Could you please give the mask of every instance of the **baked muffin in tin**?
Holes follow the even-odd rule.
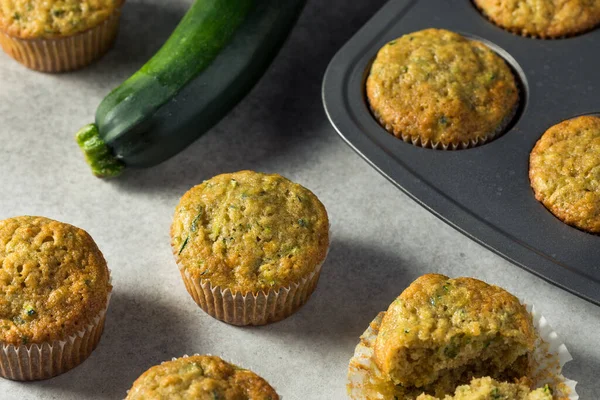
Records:
[[[448,149],[455,149],[472,147],[489,141],[504,131],[516,113],[519,103],[519,91],[517,82],[510,68],[504,60],[483,43],[468,39],[456,33],[441,29],[427,29],[408,34],[389,42],[380,49],[371,67],[366,83],[366,93],[371,110],[383,127],[397,137],[419,146]]]
[[[529,177],[536,199],[543,203],[556,217],[568,224],[592,233],[600,233],[600,118],[595,116],[582,116],[564,121],[548,129],[537,142],[530,155]]]
[[[594,0],[474,0],[474,2],[484,15],[497,25],[509,31],[525,36],[530,36],[542,38],[556,38],[576,35],[589,30],[600,24],[600,1]]]

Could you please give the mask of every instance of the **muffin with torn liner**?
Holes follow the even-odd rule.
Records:
[[[485,16],[497,25],[511,32],[525,36],[530,36],[542,38],[556,38],[576,35],[589,30],[600,24],[600,1],[594,0],[474,0],[475,4]]]
[[[443,275],[429,274],[421,277],[411,284],[390,306],[383,320],[374,350],[376,364],[394,383],[419,387],[431,384],[449,375],[455,376],[468,370],[475,372],[490,369],[500,372],[510,369],[520,357],[527,356],[533,349],[535,337],[532,319],[518,299],[503,289],[472,278],[450,279]],[[521,376],[526,376],[528,371],[519,371]]]
[[[118,31],[121,8],[124,0],[0,0],[0,45],[6,53],[29,68],[45,72],[62,72],[77,69],[87,65],[104,54],[114,43]]]
[[[548,129],[537,142],[530,155],[529,177],[536,199],[540,202],[558,218],[565,223],[591,233],[600,233],[600,118],[595,116],[582,116],[564,121]]]
[[[575,383],[562,376],[562,366],[572,358],[545,319],[531,306],[522,304],[518,299],[503,289],[472,278],[450,278],[437,274],[427,274],[417,279],[383,312],[376,317],[361,337],[349,364],[347,389],[350,398],[365,400],[414,400],[423,394],[442,398],[454,394],[458,386],[467,384],[475,378],[489,377],[499,382],[518,383],[534,389],[546,385],[554,391],[558,399],[576,399]]]
[[[0,376],[16,380],[33,380],[49,378],[67,371],[84,361],[91,353],[98,343],[103,330],[105,314],[111,290],[108,268],[102,254],[91,237],[84,231],[74,226],[42,217],[22,216],[0,221],[0,328],[0,345]]]
[[[280,320],[290,315],[306,302],[316,286],[329,246],[329,220],[324,206],[311,191],[277,174],[266,174],[248,171],[218,175],[189,190],[181,199],[176,209],[171,231],[172,249],[188,292],[203,310],[218,319],[236,325],[259,325]]]
[[[486,45],[478,41],[468,39],[456,33],[441,29],[427,29],[407,34],[389,42],[379,50],[370,70],[366,85],[366,89],[369,105],[375,117],[386,130],[405,141],[419,146],[440,149],[464,149],[488,142],[504,131],[515,115],[519,102],[519,93],[515,77],[506,62]]]
[[[187,399],[210,400],[278,400],[279,396],[275,391],[264,379],[252,372],[226,362],[215,356],[207,356],[195,355],[193,356],[186,356],[154,366],[142,374],[134,383],[127,396],[126,400],[149,399],[182,400]]]

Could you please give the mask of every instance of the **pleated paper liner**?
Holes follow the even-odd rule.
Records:
[[[562,376],[562,368],[564,364],[572,360],[572,358],[563,342],[561,342],[544,317],[532,306],[525,304],[528,311],[532,314],[534,326],[537,334],[535,348],[529,359],[531,371],[530,378],[534,388],[542,387],[548,383],[552,389],[554,398],[564,400],[579,400],[575,387],[577,383]],[[381,312],[371,323],[368,329],[361,335],[359,344],[355,347],[355,352],[349,363],[347,387],[349,398],[359,400],[393,400],[395,386],[386,379],[373,360],[373,347],[385,312]]]
[[[99,342],[103,331],[106,313],[110,299],[109,292],[106,308],[95,317],[92,322],[80,331],[68,337],[64,340],[58,340],[50,342],[23,344],[18,346],[2,344],[0,351],[0,376],[11,380],[26,381],[48,379],[66,372],[80,364],[89,357]]]
[[[239,292],[233,292],[229,289],[223,289],[217,286],[213,286],[208,280],[195,279],[185,270],[180,268],[181,275],[187,290],[197,304],[207,313],[217,319],[230,324],[239,326],[252,325],[263,325],[281,320],[291,315],[307,302],[317,285],[323,263],[320,263],[312,273],[300,281],[289,286],[263,292],[243,294]]]
[[[423,139],[419,136],[413,136],[401,133],[399,138],[405,142],[410,143],[416,146],[426,148],[438,150],[460,150],[467,149],[483,145],[495,139],[505,133],[505,132],[515,117],[519,109],[521,100],[520,87],[519,90],[519,98],[513,110],[505,117],[494,131],[482,136],[481,136],[465,141],[450,143],[435,142],[428,139]],[[381,126],[394,136],[398,137],[393,132],[392,126],[388,124],[369,106],[371,112],[375,117]],[[516,80],[519,77],[513,72]]]
[[[120,8],[118,8],[107,20],[95,27],[71,36],[47,39],[22,39],[0,32],[0,45],[6,53],[20,63],[29,68],[37,71],[53,73],[65,72],[78,69],[88,65],[106,53],[113,45],[118,33],[120,17]]]

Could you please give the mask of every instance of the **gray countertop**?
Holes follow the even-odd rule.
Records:
[[[132,171],[115,181],[102,181],[92,176],[72,138],[77,129],[92,120],[96,107],[107,92],[136,70],[161,45],[185,11],[191,0],[153,1],[129,0],[125,7],[121,33],[115,48],[97,63],[79,72],[50,76],[29,71],[0,53],[0,219],[23,214],[42,215],[83,227],[94,237],[112,269],[114,290],[102,341],[88,360],[70,372],[47,381],[23,383],[0,380],[0,399],[120,399],[139,374],[159,362],[185,354],[211,353],[252,369],[270,381],[286,399],[345,399],[346,365],[363,330],[413,279],[426,272],[438,272],[453,276],[472,276],[497,284],[537,305],[565,342],[575,359],[565,367],[565,375],[579,382],[578,390],[583,400],[600,398],[600,309],[514,266],[449,227],[392,186],[340,140],[326,119],[320,100],[321,79],[327,64],[339,47],[385,2],[381,0],[348,1],[310,1],[293,33],[271,68],[251,94],[212,130],[179,155],[153,169]],[[169,249],[169,225],[179,197],[192,186],[216,174],[243,169],[280,173],[312,189],[326,205],[332,222],[332,246],[317,289],[306,306],[287,320],[265,327],[239,328],[220,323],[201,311],[186,292]]]

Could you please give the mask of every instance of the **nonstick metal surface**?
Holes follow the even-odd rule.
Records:
[[[600,236],[584,232],[563,223],[535,199],[528,178],[529,154],[536,142],[549,127],[572,117],[600,112],[600,28],[575,37],[552,40],[544,40],[522,37],[508,32],[492,24],[467,0],[392,0],[381,9],[333,58],[326,72],[323,84],[323,102],[330,121],[343,139],[372,166],[398,187],[430,211],[461,232],[519,266],[568,291],[600,306]],[[364,85],[371,63],[377,52],[385,43],[404,34],[432,27],[447,29],[484,42],[506,60],[521,81],[521,109],[506,133],[487,144],[466,150],[436,150],[418,147],[394,137],[378,124],[371,114],[365,96]]]

